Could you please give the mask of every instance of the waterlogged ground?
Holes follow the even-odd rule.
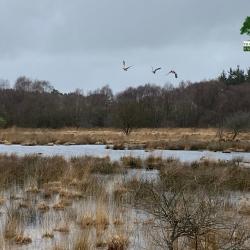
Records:
[[[199,192],[205,187],[204,193],[209,199],[203,200],[212,206],[218,200],[213,219],[219,220],[219,227],[212,228],[213,236],[223,232],[226,241],[235,242],[239,239],[238,233],[250,234],[250,230],[238,228],[238,225],[246,227],[250,224],[250,196],[249,169],[240,167],[239,162],[235,161],[228,162],[204,161],[186,164],[180,161],[189,162],[203,158],[230,160],[241,156],[247,162],[250,156],[246,153],[233,153],[227,154],[216,152],[188,151],[160,151],[146,152],[142,150],[116,150],[106,149],[103,145],[67,146],[32,146],[0,145],[1,152],[9,155],[0,155],[0,249],[13,250],[62,250],[97,249],[109,250],[122,249],[148,250],[162,249],[155,245],[155,240],[166,228],[156,228],[160,221],[153,212],[156,207],[166,203],[153,203],[156,193],[147,200],[150,190],[145,186],[169,185],[169,189],[162,191],[161,195],[180,189],[185,181],[185,191],[191,200],[188,209],[196,209],[196,203],[202,205],[203,194]],[[118,162],[109,161],[109,158],[97,159],[90,157],[69,158],[82,155],[101,156],[109,156],[113,161],[123,156],[139,156],[145,160],[128,158]],[[194,250],[193,245],[185,239],[181,239],[177,242],[179,249]],[[122,244],[123,248],[112,248],[112,241]],[[179,199],[177,206],[181,214],[182,199]],[[89,248],[80,248],[78,244],[84,245],[85,240]],[[205,250],[219,250],[221,247],[212,248],[208,246]],[[249,247],[249,239],[245,239],[244,246]],[[20,157],[11,154],[26,155],[30,156]],[[250,248],[229,248],[224,249],[250,249]],[[44,157],[59,155],[67,158],[59,157]],[[164,158],[152,158],[152,155]],[[175,160],[178,156],[182,161]],[[208,234],[210,245],[211,238]]]
[[[222,160],[231,160],[237,157],[242,157],[243,161],[250,162],[250,153],[239,152],[235,152],[227,153],[206,151],[170,150],[154,150],[150,151],[138,150],[118,150],[106,149],[106,145],[71,145],[67,146],[63,145],[45,146],[33,146],[11,145],[6,145],[0,144],[0,153],[5,154],[16,154],[22,156],[28,154],[40,154],[46,156],[53,156],[57,155],[62,156],[68,158],[76,156],[86,156],[102,157],[109,156],[111,160],[118,160],[124,156],[130,156],[144,158],[144,159],[151,155],[158,156],[164,158],[174,157],[183,161],[189,161],[189,162],[202,160],[202,158]]]
[[[129,244],[127,249],[151,249],[150,244],[147,239],[147,232],[146,225],[151,222],[151,217],[141,210],[136,209],[131,206],[121,206],[120,201],[114,196],[114,192],[123,183],[137,178],[141,181],[157,181],[158,175],[156,170],[149,171],[139,170],[129,170],[126,174],[112,175],[93,175],[96,185],[100,185],[101,191],[96,186],[89,194],[78,193],[75,188],[78,183],[74,182],[66,187],[60,182],[49,183],[49,188],[54,192],[46,197],[45,192],[46,187],[37,190],[35,183],[24,186],[13,186],[7,191],[2,193],[2,201],[0,221],[0,231],[2,235],[0,249],[40,250],[51,249],[58,247],[58,249],[74,249],[76,240],[81,237],[87,237],[92,250],[93,249],[107,249],[107,242],[114,236],[124,237]],[[8,220],[13,220],[13,216],[17,216],[13,222],[19,235],[30,238],[31,242],[24,244],[17,244],[16,240],[7,240],[2,236],[6,234],[6,224],[8,224]],[[95,245],[99,243],[99,248]],[[90,194],[95,193],[94,197]]]
[[[63,184],[59,182],[49,183],[50,187],[54,190],[54,194],[50,197],[45,198],[43,189],[37,190],[31,184],[25,187],[17,186],[11,188],[2,195],[5,197],[5,204],[1,206],[0,231],[2,234],[6,234],[6,224],[9,216],[13,216],[13,213],[18,212],[18,224],[15,225],[19,234],[30,238],[32,242],[25,244],[18,244],[12,240],[1,240],[1,245],[0,249],[16,250],[75,249],[75,242],[81,237],[87,237],[90,249],[107,249],[107,242],[115,235],[122,237],[128,242],[127,249],[145,249],[149,250],[158,248],[152,245],[152,230],[153,218],[144,211],[137,209],[130,205],[123,206],[114,195],[115,190],[128,181],[135,180],[156,182],[158,177],[157,171],[139,170],[129,170],[126,174],[112,175],[94,175],[97,182],[101,185],[105,184],[105,190],[102,190],[98,198],[90,195],[79,195],[75,193],[74,182],[70,188],[65,189]],[[230,210],[236,211],[243,196],[249,197],[248,193],[243,194],[231,191],[228,195],[223,197],[225,201],[225,206],[230,207]],[[63,201],[65,205],[58,206]],[[46,210],[41,204],[46,204]],[[74,193],[76,197],[69,197]]]
[[[131,205],[122,205],[118,197],[114,196],[115,191],[121,189],[119,192],[126,192],[120,187],[125,183],[136,179],[141,182],[147,181],[154,182],[158,182],[158,170],[152,170],[132,169],[123,174],[109,175],[103,175],[97,174],[93,175],[97,184],[106,188],[101,190],[92,190],[95,196],[80,194],[75,188],[78,182],[73,182],[65,188],[62,182],[56,182],[48,183],[49,188],[54,191],[52,195],[45,196],[46,187],[37,190],[35,183],[24,186],[14,186],[2,194],[5,200],[1,207],[0,226],[0,231],[2,235],[6,235],[6,225],[11,218],[10,217],[18,214],[15,224],[16,230],[20,235],[27,237],[32,241],[26,244],[17,244],[15,240],[7,240],[2,237],[0,249],[16,250],[75,249],[75,242],[81,237],[87,237],[90,249],[107,249],[107,242],[114,236],[124,237],[128,244],[126,249],[145,249],[149,250],[158,248],[152,245],[152,231],[153,217],[149,215],[144,211],[135,208]],[[242,197],[250,197],[248,193],[229,192],[228,195],[223,197],[226,206],[236,211]],[[97,192],[100,192],[96,197]]]

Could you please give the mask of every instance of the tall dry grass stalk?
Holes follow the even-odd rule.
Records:
[[[95,223],[95,224],[97,231],[102,231],[107,229],[110,223],[110,216],[109,216],[107,207],[103,204],[105,203],[100,203],[100,201],[99,200],[96,208]]]
[[[4,238],[8,240],[14,239],[19,233],[19,232],[23,230],[24,227],[23,227],[19,212],[18,211],[15,207],[11,206],[10,207],[6,207],[6,221],[4,226],[4,230],[3,235],[4,233]]]
[[[115,236],[111,237],[107,245],[108,245],[108,250],[123,250],[127,249],[129,242],[128,238],[124,235],[113,235]]]
[[[89,236],[89,232],[87,231],[83,232],[85,233],[80,234],[77,238],[74,243],[73,249],[76,250],[89,250],[94,248],[91,248],[91,246]]]

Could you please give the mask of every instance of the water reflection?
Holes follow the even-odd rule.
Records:
[[[12,154],[16,154],[21,156],[28,154],[39,154],[47,156],[51,156],[58,155],[68,158],[75,156],[96,156],[100,157],[109,156],[113,160],[118,160],[124,156],[132,156],[137,157],[146,158],[151,155],[158,156],[163,158],[167,158],[172,157],[180,159],[180,161],[186,161],[190,162],[199,160],[203,158],[213,159],[220,160],[231,160],[237,157],[242,157],[244,161],[250,161],[250,153],[238,152],[234,152],[227,154],[221,152],[201,151],[194,151],[172,150],[155,150],[148,152],[141,150],[118,150],[106,149],[106,145],[73,145],[67,146],[63,145],[47,146],[33,146],[11,145],[0,145],[0,153]]]

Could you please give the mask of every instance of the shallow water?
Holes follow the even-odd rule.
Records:
[[[7,250],[46,250],[52,250],[55,245],[66,247],[62,249],[74,249],[73,245],[77,238],[84,235],[86,232],[78,223],[82,215],[87,215],[94,217],[97,210],[101,208],[106,214],[110,223],[107,229],[99,231],[99,238],[107,240],[110,236],[119,234],[128,236],[129,242],[129,246],[128,250],[137,249],[150,249],[145,246],[149,244],[144,234],[144,229],[143,222],[148,220],[148,215],[143,211],[138,210],[130,206],[122,206],[112,198],[114,189],[117,185],[121,185],[125,180],[129,181],[135,174],[139,180],[147,179],[147,175],[156,171],[144,171],[140,170],[132,171],[128,170],[127,175],[97,175],[98,179],[103,183],[104,192],[100,195],[105,195],[105,189],[107,192],[111,185],[111,189],[106,199],[101,196],[99,198],[85,194],[82,198],[72,199],[72,204],[66,207],[61,211],[52,210],[53,205],[59,202],[60,198],[59,194],[54,194],[50,199],[45,199],[42,194],[42,187],[39,193],[27,193],[26,191],[28,186],[14,186],[4,193],[6,200],[5,206],[0,207],[0,211],[3,216],[0,216],[0,232],[3,234],[7,219],[7,211],[11,208],[18,209],[22,223],[22,227],[17,231],[23,231],[24,235],[31,237],[32,241],[29,245],[16,245],[13,240],[6,240],[0,243],[0,249]],[[91,225],[89,229],[90,242],[95,243],[98,229]],[[47,212],[41,212],[36,207],[43,202],[51,207]],[[63,233],[53,230],[67,224],[69,228],[69,233]],[[51,239],[42,237],[45,232],[52,232],[55,237]],[[113,222],[115,218],[122,218],[123,224],[115,226]],[[29,207],[19,208],[20,203],[27,203]],[[15,194],[16,199],[7,199],[11,194]],[[64,187],[63,189],[69,191],[72,189]],[[90,249],[96,249],[93,245]]]
[[[21,156],[28,154],[41,154],[45,156],[52,156],[56,155],[63,156],[69,158],[75,156],[93,156],[100,157],[109,156],[113,160],[118,160],[124,156],[131,156],[145,158],[151,155],[158,156],[163,158],[167,158],[172,157],[177,158],[182,161],[190,162],[199,160],[204,157],[209,159],[226,160],[231,160],[237,157],[242,157],[245,161],[250,162],[250,153],[235,152],[229,153],[216,152],[206,151],[194,151],[172,150],[155,150],[151,151],[137,150],[118,150],[106,149],[106,145],[72,145],[68,146],[64,145],[44,146],[33,146],[11,145],[5,145],[1,144],[0,147],[0,153],[5,154],[16,154]]]
[[[73,245],[76,240],[86,234],[86,229],[82,228],[79,222],[83,215],[90,215],[92,219],[96,217],[97,211],[102,212],[107,216],[109,224],[107,228],[100,231],[99,227],[92,226],[88,229],[90,242],[94,245],[91,249],[96,249],[95,244],[99,238],[104,241],[109,241],[110,237],[116,235],[123,235],[128,238],[129,243],[128,250],[139,249],[143,249],[147,250],[156,249],[152,244],[152,237],[159,232],[154,230],[153,218],[146,211],[140,210],[131,203],[122,202],[115,198],[114,191],[118,189],[131,180],[136,179],[142,181],[157,181],[159,178],[157,170],[134,169],[127,169],[127,171],[119,174],[108,175],[94,174],[92,185],[102,187],[101,192],[100,190],[88,192],[81,190],[82,198],[72,198],[72,204],[68,205],[61,211],[53,209],[54,205],[65,197],[60,197],[60,192],[73,191],[79,192],[78,186],[72,186],[63,182],[59,183],[60,190],[52,194],[51,198],[45,198],[43,194],[45,188],[41,186],[38,193],[31,193],[27,192],[31,185],[36,183],[36,179],[29,179],[24,185],[20,186],[15,185],[8,190],[1,192],[6,201],[4,206],[0,207],[0,235],[3,234],[7,220],[7,213],[13,205],[21,216],[21,223],[19,231],[23,231],[25,235],[30,236],[32,240],[31,244],[19,246],[10,240],[2,240],[4,246],[0,244],[0,249],[27,250],[52,250],[54,245],[60,245],[68,249],[74,249]],[[116,151],[109,149],[105,149],[105,146],[101,145],[67,146],[40,146],[0,145],[0,153],[15,153],[19,155],[39,153],[50,156],[55,155],[61,155],[67,157],[86,155],[97,156],[104,156],[108,155],[113,160],[117,160],[122,156],[128,155],[139,156],[143,158],[153,154],[164,158],[169,157],[175,157],[185,161],[190,161],[197,160],[204,156],[218,159],[229,160],[235,157],[243,156],[245,160],[250,159],[250,154],[240,153],[235,153],[227,154],[204,151],[169,151],[157,150],[150,152],[146,152],[142,150],[120,150]],[[235,192],[229,192],[225,197],[224,207],[228,207],[235,212],[243,195],[248,198],[250,194],[246,194]],[[43,202],[51,208],[46,212],[41,212],[37,207]],[[54,230],[59,228],[66,225],[70,228],[68,233],[59,232]],[[53,239],[42,238],[45,232],[51,232],[55,235]],[[121,225],[115,225],[114,220],[118,218],[123,220]],[[20,204],[27,204],[28,207],[20,208]],[[53,185],[57,186],[56,181]]]

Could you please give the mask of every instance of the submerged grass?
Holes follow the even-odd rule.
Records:
[[[36,155],[21,157],[14,155],[0,155],[0,182],[3,213],[0,222],[4,242],[17,245],[33,244],[37,239],[34,233],[30,233],[27,229],[35,227],[39,229],[39,238],[51,247],[66,249],[93,249],[97,248],[113,250],[133,248],[135,244],[135,249],[140,249],[139,242],[133,243],[144,234],[145,228],[149,228],[151,234],[155,233],[156,223],[167,219],[156,220],[152,214],[148,214],[148,203],[152,209],[166,208],[165,199],[156,200],[157,195],[173,194],[179,190],[184,190],[188,197],[182,205],[188,203],[193,210],[195,204],[200,204],[200,211],[206,208],[206,203],[200,203],[198,194],[203,190],[208,194],[212,193],[213,201],[225,191],[237,191],[246,192],[250,191],[250,169],[240,167],[241,159],[235,159],[229,162],[219,161],[209,161],[204,158],[202,162],[183,163],[174,158],[164,159],[157,157],[151,156],[144,160],[131,157],[124,157],[121,162],[113,162],[107,157],[103,158],[89,157],[76,157],[66,160],[61,157],[45,157]],[[249,216],[250,204],[247,199],[239,210],[229,199],[218,208],[225,213],[218,213],[218,218],[226,217]],[[148,181],[137,176],[124,175],[124,171],[132,171],[128,168],[138,168],[136,171],[145,173],[147,169],[156,169],[160,176],[154,181]],[[183,208],[176,203],[173,212],[177,211],[176,220],[180,220],[178,212]],[[160,192],[150,196],[149,190],[154,189]],[[148,234],[143,240],[146,246],[148,238]],[[203,221],[203,216],[197,218],[201,221]],[[157,207],[158,203],[165,206]],[[139,207],[137,202],[142,202]],[[166,228],[160,228],[163,232]]]
[[[122,169],[121,165],[117,162],[112,162],[109,157],[102,157],[104,158],[94,157],[85,156],[83,157],[75,157],[71,158],[71,165],[74,170],[74,171],[76,178],[78,178],[84,174],[85,171],[85,174],[87,169],[89,173],[109,174],[114,174],[121,173]]]
[[[205,160],[201,162],[194,162],[190,164],[183,163],[174,161],[175,162],[170,162],[160,168],[160,175],[161,179],[165,182],[166,187],[179,186],[184,186],[188,187],[192,189],[198,189],[204,187],[210,189],[226,190],[237,191],[250,191],[250,169],[244,168],[239,167],[238,163],[233,160],[231,161],[217,161],[219,162]]]
[[[9,187],[14,184],[22,186],[31,180],[37,184],[29,185],[26,191],[30,193],[40,193],[40,188],[44,187],[43,191],[47,193],[46,195],[50,196],[48,192],[64,194],[61,185],[63,183],[71,184],[72,186],[77,185],[81,186],[87,184],[82,181],[91,174],[114,174],[121,173],[123,170],[122,166],[117,162],[112,162],[109,157],[102,158],[94,157],[81,157],[73,158],[68,162],[62,157],[57,156],[49,157],[44,157],[36,155],[32,155],[21,157],[14,155],[0,155],[0,187],[5,188]],[[81,194],[77,192],[72,192],[67,195],[81,197]]]
[[[160,177],[166,179],[166,185],[184,184],[189,186],[200,185],[221,187],[230,190],[250,191],[250,169],[240,167],[240,159],[234,159],[231,161],[214,161],[204,160],[200,162],[194,162],[190,164],[180,162],[179,160],[173,158],[165,159],[158,157],[150,156],[143,161],[141,159],[132,157],[122,157],[123,164],[117,162],[112,162],[109,157],[102,158],[90,157],[81,157],[73,158],[67,161],[62,157],[44,157],[35,155],[29,156],[19,157],[15,155],[0,155],[0,186],[3,190],[13,185],[26,186],[25,190],[28,195],[40,195],[45,198],[49,199],[58,194],[61,199],[60,206],[55,207],[63,207],[72,200],[82,199],[85,195],[101,195],[105,198],[105,190],[103,180],[94,174],[106,175],[124,173],[123,165],[133,168],[140,168],[144,165],[146,169],[158,169],[160,172]],[[124,188],[116,187],[115,194],[117,198],[125,192]],[[4,204],[5,198],[0,198],[1,204]],[[22,207],[28,203],[21,201]],[[46,208],[40,204],[41,211]],[[32,183],[27,186],[26,183]]]
[[[134,168],[143,168],[143,161],[138,157],[129,156],[125,156],[121,158],[121,162],[127,167]]]
[[[109,241],[108,244],[108,250],[123,250],[127,249],[129,242],[128,237],[127,237],[124,235],[117,235],[113,236]]]
[[[74,244],[74,245],[73,249],[76,250],[87,250],[91,249],[90,247],[89,240],[86,235],[81,235],[83,236],[79,236]]]

